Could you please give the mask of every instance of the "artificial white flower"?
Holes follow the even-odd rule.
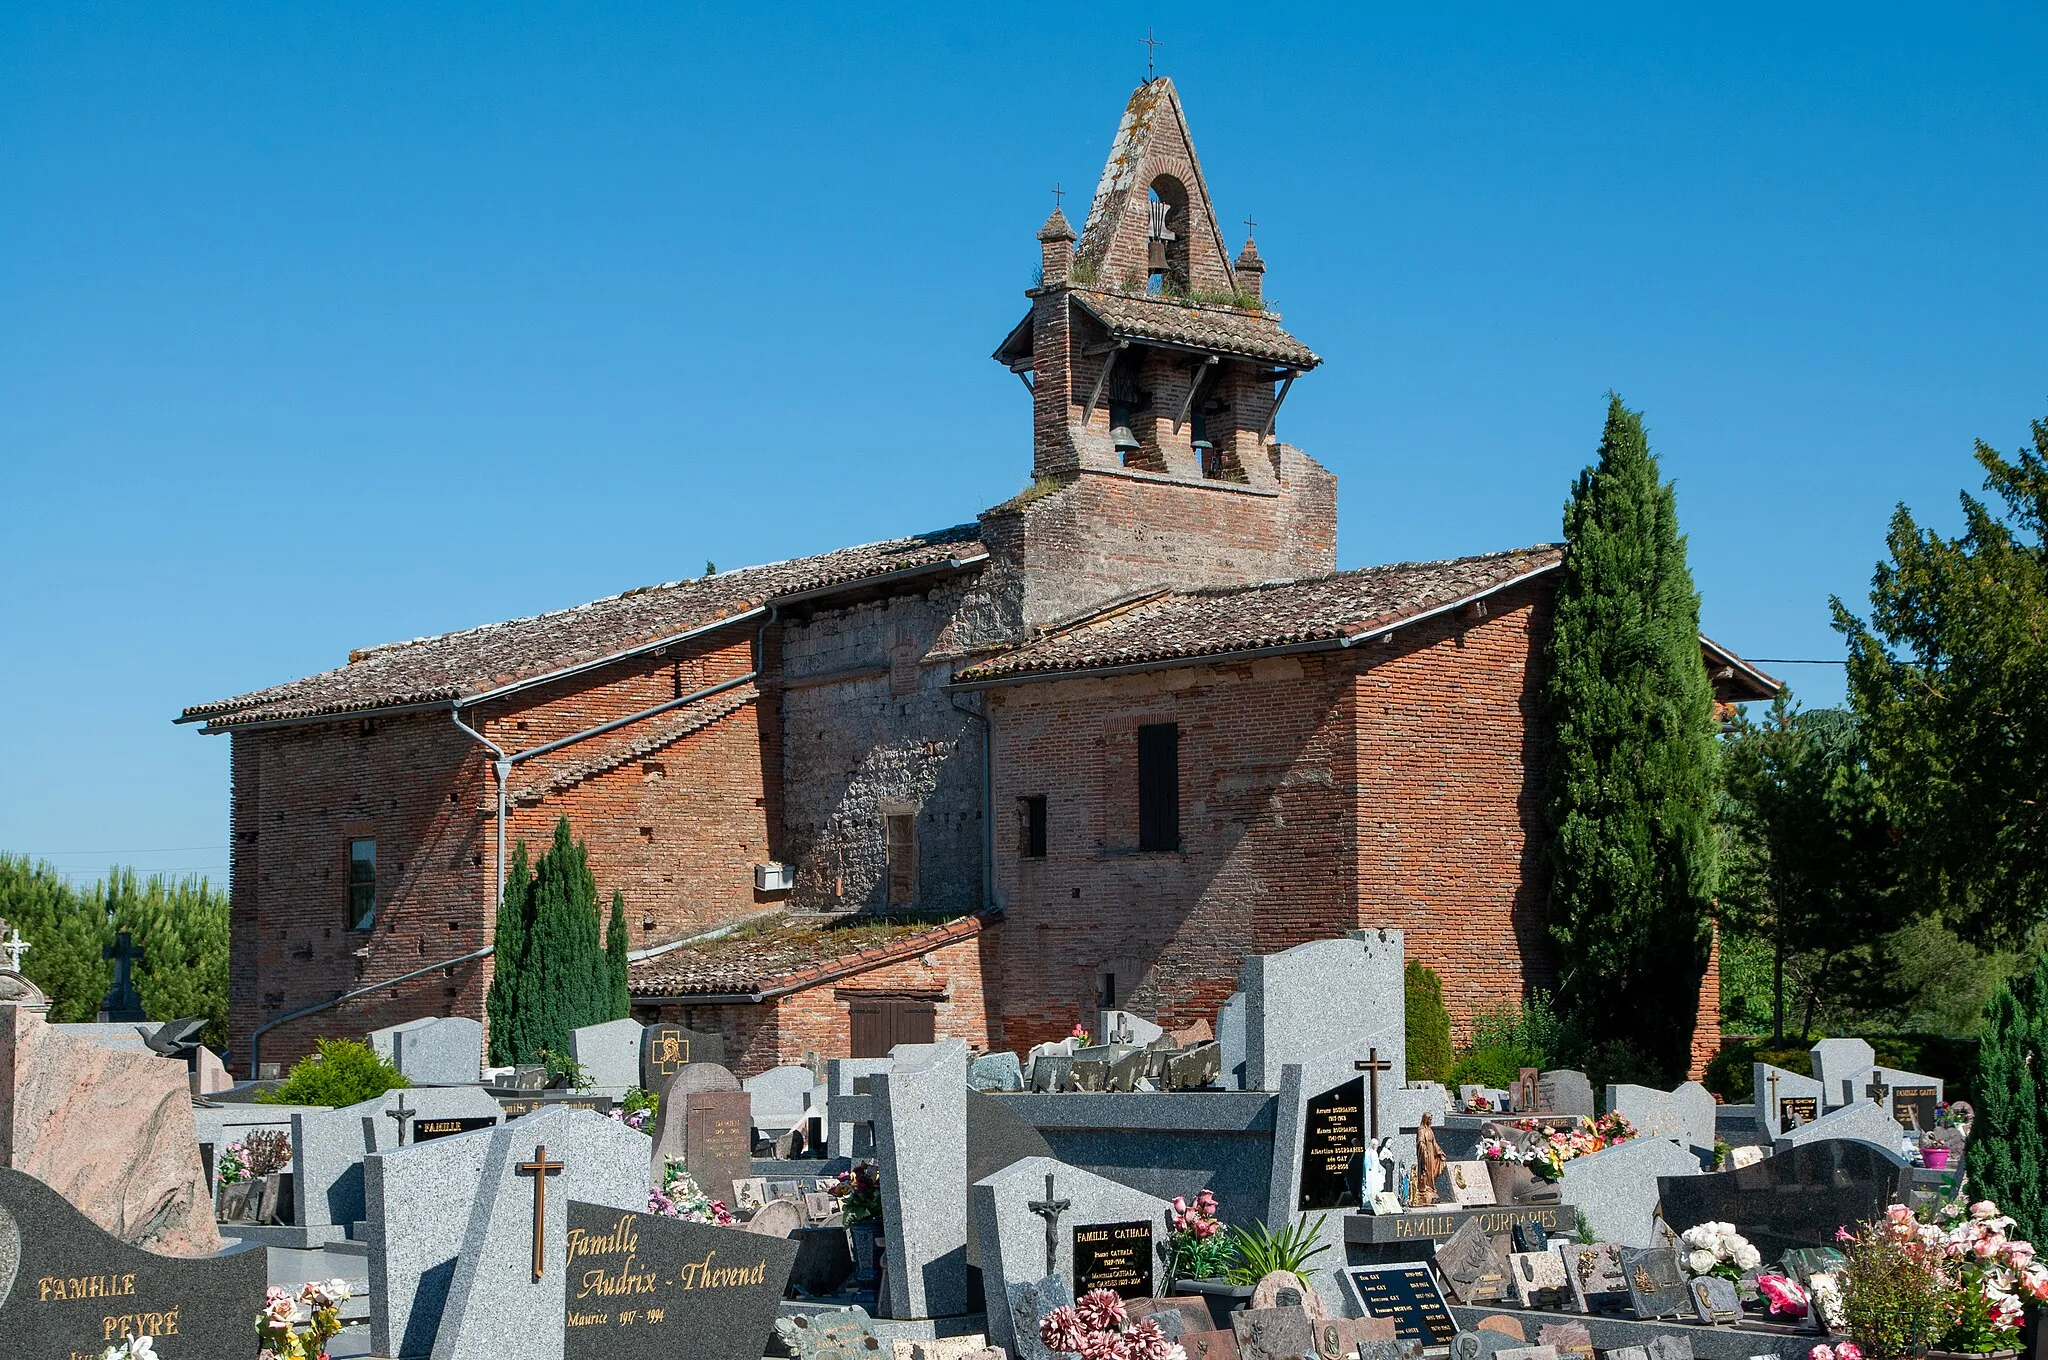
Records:
[[[1715,1252],[1703,1248],[1693,1250],[1689,1255],[1688,1262],[1689,1268],[1697,1275],[1705,1274],[1712,1270],[1718,1262]]]

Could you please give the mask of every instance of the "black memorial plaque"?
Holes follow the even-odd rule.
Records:
[[[1689,1311],[1691,1306],[1684,1272],[1675,1249],[1668,1247],[1640,1249],[1623,1247],[1620,1254],[1621,1266],[1627,1282],[1635,1317],[1646,1320],[1680,1315]]]
[[[660,1023],[644,1027],[641,1037],[640,1065],[641,1087],[650,1090],[658,1089],[661,1081],[691,1063],[723,1064],[725,1056],[724,1036],[713,1033],[701,1033],[673,1023]]]
[[[257,1346],[252,1323],[263,1307],[268,1275],[266,1250],[253,1243],[211,1257],[183,1258],[160,1255],[122,1242],[98,1227],[52,1189],[25,1173],[0,1167],[0,1325],[0,1355],[64,1360],[95,1357],[127,1338],[149,1337],[161,1356],[252,1360]]]
[[[1835,1247],[1837,1229],[1881,1218],[1888,1204],[1904,1202],[1904,1172],[1883,1150],[1856,1140],[1824,1140],[1793,1147],[1746,1167],[1723,1172],[1659,1178],[1659,1199],[1667,1224],[1678,1233],[1707,1222],[1729,1222],[1769,1260],[1779,1259],[1787,1249]]]
[[[1302,1134],[1302,1162],[1297,1209],[1303,1211],[1340,1209],[1359,1205],[1364,1147],[1364,1079],[1359,1076],[1311,1099],[1307,1104]]]
[[[1458,1330],[1428,1265],[1419,1262],[1350,1269],[1349,1275],[1368,1316],[1394,1320],[1397,1340],[1418,1342],[1428,1347],[1447,1346]]]
[[[1780,1132],[1788,1132],[1800,1124],[1814,1122],[1819,1116],[1819,1106],[1818,1097],[1781,1097],[1778,1101]]]
[[[1936,1089],[1931,1085],[1895,1086],[1891,1092],[1893,1117],[1905,1127],[1924,1132],[1934,1129],[1938,1103]]]
[[[444,1137],[495,1127],[499,1121],[494,1116],[472,1116],[468,1117],[415,1118],[410,1125],[411,1141],[416,1144]]]
[[[1074,1292],[1077,1298],[1097,1289],[1111,1289],[1124,1299],[1150,1298],[1153,1291],[1153,1229],[1150,1222],[1141,1220],[1122,1223],[1076,1225],[1073,1229]]]
[[[685,1352],[695,1360],[759,1360],[771,1338],[777,1309],[799,1250],[796,1241],[573,1201],[569,1204],[565,1292],[565,1360],[667,1360]]]

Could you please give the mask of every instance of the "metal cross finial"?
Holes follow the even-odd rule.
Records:
[[[1057,1274],[1057,1222],[1062,1213],[1072,1207],[1069,1199],[1054,1199],[1054,1174],[1047,1173],[1045,1200],[1028,1202],[1027,1209],[1046,1220],[1046,1275]]]
[[[543,1277],[545,1260],[545,1188],[547,1175],[563,1172],[564,1163],[547,1161],[544,1143],[536,1146],[534,1161],[517,1165],[519,1174],[532,1175],[535,1181],[534,1224],[532,1265],[533,1279],[538,1280]]]
[[[1058,181],[1051,192],[1055,198],[1056,211],[1060,209],[1062,205],[1061,201],[1065,192]]]
[[[0,920],[0,929],[11,932],[10,938],[0,942],[0,952],[8,956],[7,970],[19,973],[20,969],[20,955],[33,946],[21,938],[18,929],[11,927],[5,920]]]
[[[1164,44],[1153,36],[1153,28],[1148,25],[1147,37],[1140,41],[1148,46],[1148,82],[1155,77],[1156,48]]]
[[[1244,221],[1247,228],[1248,238],[1254,233],[1256,225],[1254,217],[1248,213],[1247,217]]]

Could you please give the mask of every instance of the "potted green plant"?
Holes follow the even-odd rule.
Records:
[[[1867,1360],[1916,1360],[1920,1357],[2002,1360],[2017,1355],[2027,1303],[2048,1303],[2048,1266],[2035,1260],[2032,1244],[2009,1235],[2015,1223],[1988,1200],[1964,1206],[1951,1200],[1923,1214],[1901,1204],[1890,1205],[1884,1217],[1843,1234],[1846,1259],[1838,1281],[1815,1291],[1829,1325],[1845,1332]],[[1831,1360],[1843,1360],[1841,1346],[1836,1346]]]

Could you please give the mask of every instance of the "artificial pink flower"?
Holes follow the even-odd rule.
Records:
[[[1092,1330],[1105,1331],[1119,1327],[1126,1319],[1126,1312],[1121,1298],[1114,1290],[1097,1289],[1083,1296],[1076,1305],[1076,1311],[1083,1324]]]
[[[1130,1326],[1122,1336],[1130,1360],[1164,1360],[1168,1340],[1154,1318],[1147,1317]]]
[[[1844,1341],[1835,1348],[1835,1360],[1864,1360],[1864,1356],[1859,1346],[1852,1341]]]
[[[1767,1274],[1757,1277],[1756,1288],[1766,1297],[1770,1313],[1803,1318],[1809,1310],[1810,1298],[1805,1289],[1784,1275]]]
[[[1091,1331],[1084,1336],[1079,1354],[1083,1360],[1130,1360],[1129,1351],[1122,1336],[1114,1330]]]
[[[1087,1331],[1073,1306],[1063,1305],[1052,1309],[1042,1320],[1040,1326],[1041,1341],[1052,1351],[1065,1353],[1079,1353]]]
[[[1820,1344],[1812,1347],[1809,1352],[1808,1360],[1835,1360],[1835,1354],[1832,1348],[1826,1344]]]
[[[1992,1219],[1999,1216],[1999,1208],[1994,1202],[1987,1200],[1973,1202],[1969,1207],[1971,1219],[1981,1221]]]

